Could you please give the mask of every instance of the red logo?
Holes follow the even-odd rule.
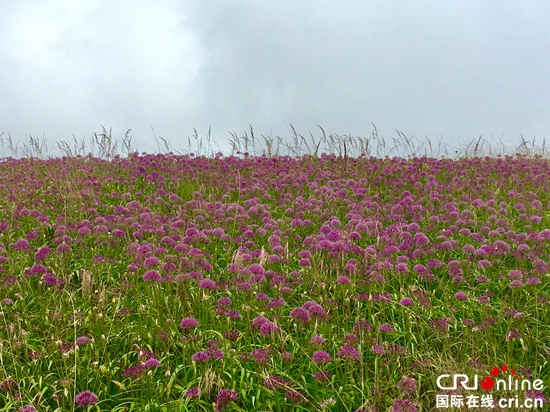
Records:
[[[494,376],[493,377],[487,376],[484,377],[481,382],[481,387],[485,390],[490,390],[494,387],[495,383],[494,377],[496,378],[499,374],[500,372],[504,372],[508,371],[508,366],[506,365],[502,365],[500,369],[497,367],[493,367],[490,371],[490,375]],[[518,379],[518,375],[515,374],[516,370],[512,369],[510,372],[512,376],[513,374],[514,379]]]

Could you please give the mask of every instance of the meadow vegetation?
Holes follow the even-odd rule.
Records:
[[[539,380],[550,386],[550,167],[545,146],[522,138],[513,146],[491,144],[480,137],[460,149],[398,133],[390,148],[374,129],[370,137],[327,135],[305,138],[294,131],[291,140],[255,136],[252,127],[243,136],[232,135],[230,153],[222,154],[210,135],[189,137],[187,150],[175,153],[165,139],[158,137],[159,154],[139,153],[132,148],[130,130],[124,136],[119,152],[110,130],[93,135],[89,146],[82,142],[56,144],[62,155],[48,156],[47,142],[32,137],[20,148],[9,136],[0,136],[4,151],[0,166],[0,411],[311,411],[410,412],[435,410],[436,396],[464,396],[464,405],[446,410],[500,410],[498,398],[540,399],[546,409],[546,389],[445,391],[436,385],[439,375],[497,376],[531,382]],[[483,397],[485,403],[472,408],[465,405],[468,394]]]

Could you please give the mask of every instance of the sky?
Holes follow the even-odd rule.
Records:
[[[455,1],[425,0],[298,1],[294,0],[143,0],[137,1],[79,0],[0,0],[0,132],[23,144],[30,136],[46,142],[53,153],[56,141],[87,141],[104,127],[120,142],[129,128],[133,147],[140,152],[159,152],[155,136],[166,139],[174,151],[203,153],[207,146],[227,153],[232,132],[240,136],[252,126],[256,136],[292,138],[292,127],[306,138],[322,136],[320,127],[328,134],[369,137],[375,126],[379,135],[390,142],[401,133],[409,138],[437,141],[454,148],[481,137],[511,143],[521,138],[539,141],[550,137],[550,3],[544,0],[467,0]],[[195,130],[205,145],[200,149],[194,136]],[[211,143],[204,143],[210,129]]]

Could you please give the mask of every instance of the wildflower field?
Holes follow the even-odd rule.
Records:
[[[91,156],[7,159],[0,161],[0,411],[314,411],[407,412],[436,410],[436,396],[464,396],[464,404],[437,410],[504,410],[497,398],[538,399],[545,411],[547,390],[531,386],[517,390],[441,390],[437,377],[454,374],[496,376],[550,385],[550,194],[550,162],[543,157],[518,155],[461,158],[344,156],[332,154],[292,156],[257,155],[207,156],[132,153],[107,160]],[[466,404],[467,395],[480,395],[478,407]]]

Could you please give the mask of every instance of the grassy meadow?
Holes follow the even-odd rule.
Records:
[[[444,144],[398,135],[390,148],[375,130],[369,138],[323,134],[318,140],[295,134],[290,142],[255,136],[253,130],[231,139],[231,153],[221,154],[210,136],[189,138],[186,153],[175,153],[162,137],[163,154],[140,154],[132,149],[129,133],[125,134],[119,153],[110,132],[105,129],[90,142],[57,143],[62,156],[46,156],[46,143],[34,138],[20,149],[6,136],[2,139],[13,155],[0,160],[0,411],[322,411],[373,412],[548,410],[550,369],[550,165],[545,148],[523,139],[511,148],[477,139],[462,149],[451,150]],[[504,381],[493,388],[446,388],[456,374]],[[529,408],[525,400],[536,401],[538,408]],[[516,399],[503,406],[499,399]],[[520,382],[519,389],[505,383]]]

